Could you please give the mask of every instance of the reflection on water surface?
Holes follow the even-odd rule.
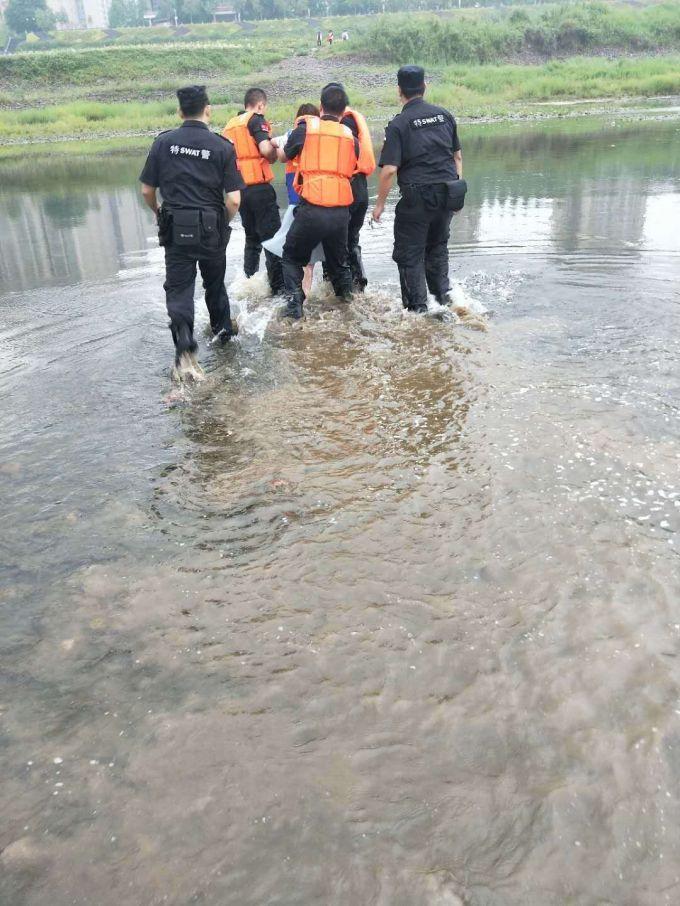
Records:
[[[680,886],[678,782],[680,778],[680,615],[678,611],[680,262],[677,122],[619,126],[519,127],[470,131],[464,146],[473,198],[456,222],[450,254],[462,291],[494,312],[488,333],[400,315],[388,227],[364,233],[371,290],[348,311],[318,296],[301,331],[268,323],[269,303],[235,279],[242,336],[223,353],[201,349],[209,380],[176,406],[166,405],[170,343],[162,310],[162,259],[136,195],[137,159],[5,166],[0,171],[0,268],[2,320],[0,474],[8,526],[3,543],[0,726],[5,781],[0,794],[0,900],[14,904],[145,903],[539,906],[676,903]],[[234,276],[243,235],[236,228],[229,251]]]

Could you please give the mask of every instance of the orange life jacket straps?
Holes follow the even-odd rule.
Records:
[[[304,145],[299,156],[295,187],[301,197],[312,204],[326,207],[347,206],[353,202],[353,196],[349,178],[356,172],[357,158],[354,147],[354,137],[350,129],[333,120],[322,120],[317,117],[309,117]]]
[[[370,175],[374,172],[376,165],[375,157],[371,135],[365,117],[360,113],[350,108],[346,108],[344,116],[349,115],[353,117],[358,129],[359,155],[356,172]]]
[[[234,145],[239,169],[246,185],[252,185],[270,182],[273,178],[273,172],[269,163],[260,153],[259,148],[248,127],[254,111],[247,111],[230,119],[223,132],[223,136],[229,139]]]

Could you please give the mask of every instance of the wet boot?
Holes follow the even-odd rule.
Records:
[[[198,349],[198,345],[195,340],[187,322],[182,322],[178,324],[171,324],[170,328],[176,352],[175,361],[177,365],[180,358],[184,353],[194,354]]]
[[[281,295],[284,291],[284,282],[282,264],[282,259],[265,249],[265,261],[269,284],[272,295]]]
[[[179,382],[204,380],[204,372],[194,356],[198,346],[187,323],[183,322],[178,325],[171,325],[171,330],[175,346],[175,366],[173,370],[173,379]]]
[[[244,254],[244,274],[249,278],[258,272],[261,252],[261,246],[257,244],[249,244],[247,239]]]
[[[447,307],[460,317],[464,317],[469,313],[465,307],[458,306],[449,292],[436,296],[437,302],[441,305]]]
[[[427,312],[427,291],[424,272],[423,268],[398,266],[400,280],[402,300],[403,306],[408,310],[417,313],[423,313]]]
[[[364,292],[368,282],[365,270],[363,263],[361,250],[358,246],[350,251],[350,262],[352,274],[352,282],[354,292]]]
[[[233,337],[237,336],[239,331],[237,322],[233,319],[229,319],[225,325],[215,333],[211,342],[214,346],[224,346]]]
[[[305,298],[304,293],[300,290],[288,296],[287,304],[283,313],[283,317],[295,320],[300,320],[303,316],[303,303]]]

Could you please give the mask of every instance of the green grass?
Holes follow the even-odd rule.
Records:
[[[478,115],[491,106],[510,110],[517,105],[574,99],[645,97],[667,94],[680,94],[680,56],[613,60],[598,58],[573,58],[533,67],[512,64],[480,66],[462,65],[445,67],[440,78],[430,87],[429,96],[433,102],[452,107],[468,116]]]
[[[114,83],[132,84],[140,80],[146,84],[158,79],[170,79],[174,82],[203,79],[222,73],[241,74],[252,71],[255,50],[247,41],[239,44],[214,44],[193,46],[189,49],[175,44],[168,45],[135,47],[129,46],[74,50],[53,50],[40,53],[19,53],[0,58],[0,83],[3,87],[20,91],[28,86],[48,91],[58,85],[76,86],[99,86]],[[276,48],[257,50],[257,62],[263,67],[295,54],[296,45],[281,41]]]
[[[615,50],[637,53],[647,51],[680,49],[680,3],[674,1],[640,8],[623,7],[603,2],[581,2],[530,10],[525,8],[498,11],[474,10],[447,16],[399,15],[379,18],[366,35],[366,44],[383,59],[396,63],[413,62],[449,64],[470,62],[485,63],[524,54],[547,57]]]
[[[627,59],[614,61],[598,58],[577,58],[531,67],[510,64],[481,66],[463,65],[445,67],[438,72],[428,91],[428,98],[454,110],[459,117],[470,119],[537,112],[537,103],[579,99],[680,94],[680,56],[646,59]],[[116,103],[80,101],[25,110],[0,110],[0,131],[6,142],[19,140],[36,141],[67,136],[93,137],[121,133],[154,133],[174,126],[177,121],[175,100],[171,98],[163,101]],[[368,94],[355,89],[349,81],[347,85],[355,104],[374,120],[386,119],[395,109],[395,95],[392,87]],[[213,97],[213,126],[220,129],[238,108],[238,99],[216,92]],[[277,126],[286,125],[292,118],[300,97],[286,99],[271,106],[269,116]]]
[[[103,43],[103,31],[58,33],[54,41],[69,42],[72,46],[0,57],[0,144],[47,141],[53,144],[68,138],[135,142],[130,136],[148,136],[176,124],[175,88],[185,82],[207,83],[214,106],[213,126],[220,128],[239,106],[246,85],[262,81],[273,90],[269,116],[277,127],[288,124],[299,102],[313,100],[324,79],[340,72],[353,102],[378,125],[396,111],[395,64],[415,60],[427,66],[430,99],[454,110],[464,120],[557,114],[559,102],[571,99],[642,97],[680,93],[680,2],[634,7],[597,3],[497,10],[477,9],[449,12],[440,16],[422,14],[323,19],[322,28],[349,29],[352,41],[319,51],[314,45],[315,30],[303,21],[277,20],[256,23],[248,32],[233,24],[193,26],[189,43],[155,28],[126,29],[111,43]],[[517,63],[540,46],[548,53],[560,54],[575,41],[587,48],[591,55],[549,59],[539,65]],[[622,43],[632,49],[676,48],[676,53],[616,56],[611,49]]]

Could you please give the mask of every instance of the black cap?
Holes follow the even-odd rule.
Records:
[[[425,72],[422,67],[415,65],[407,65],[400,68],[397,74],[397,79],[399,87],[408,91],[415,91],[425,88]]]
[[[181,88],[176,92],[180,107],[183,111],[200,112],[208,105],[209,101],[205,86],[201,85],[192,85]]]

